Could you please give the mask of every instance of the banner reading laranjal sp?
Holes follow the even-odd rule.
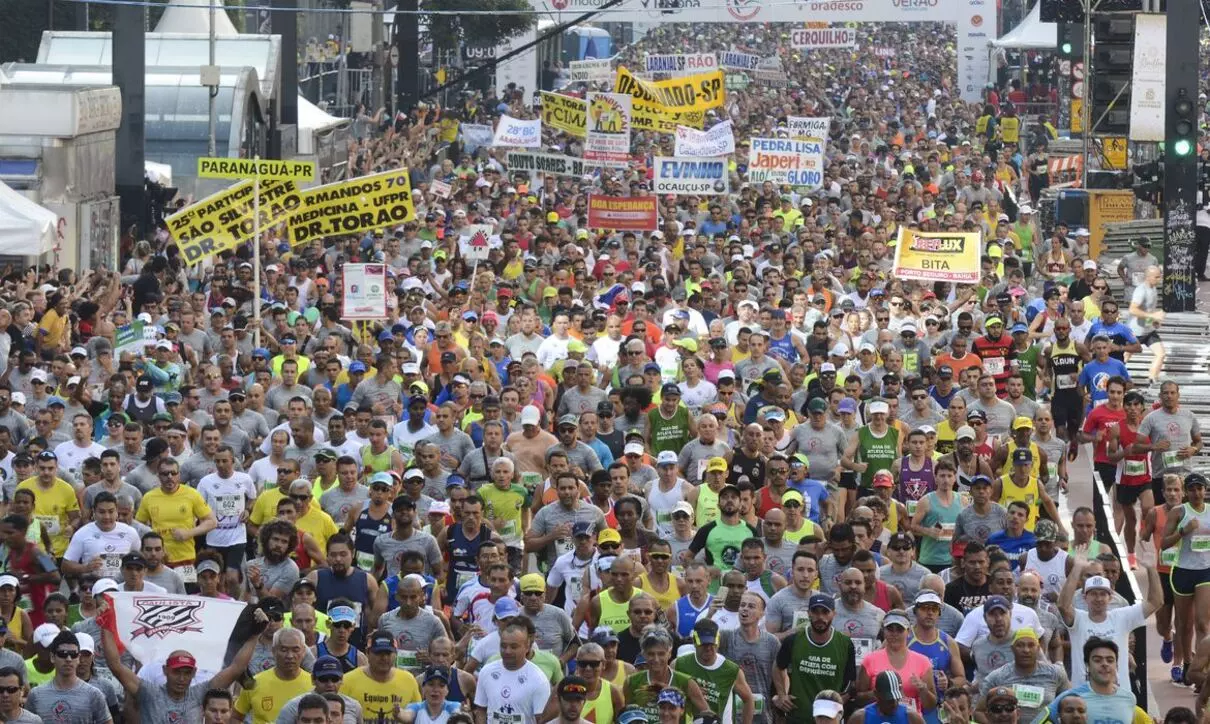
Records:
[[[166,219],[170,235],[176,242],[187,265],[193,265],[213,255],[230,250],[252,239],[255,231],[254,214],[254,180],[247,179],[198,201]],[[280,222],[301,203],[300,193],[294,182],[269,180],[260,182],[260,224],[263,231]]]
[[[411,195],[410,180],[406,169],[398,169],[309,189],[301,193],[301,206],[287,217],[287,232],[291,245],[297,245],[330,235],[359,234],[381,228],[403,224],[416,218]]]
[[[924,281],[937,281],[964,284],[974,284],[980,282],[980,259],[982,244],[980,233],[931,233],[900,227],[893,272],[897,278]]]

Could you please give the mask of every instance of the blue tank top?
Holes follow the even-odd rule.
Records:
[[[357,604],[356,608],[359,614],[360,625],[354,632],[351,642],[356,646],[364,637],[367,610],[369,606],[367,587],[367,572],[357,568],[350,569],[350,575],[340,579],[328,568],[317,569],[316,608],[326,613],[332,599],[344,598]]]
[[[930,659],[934,670],[934,678],[937,671],[950,672],[952,658],[949,644],[951,637],[947,634],[938,630],[938,639],[931,643],[924,643],[911,636],[909,643],[909,649],[921,654]],[[923,711],[922,716],[927,724],[940,724],[937,708]],[[938,688],[938,704],[943,697],[942,692]]]
[[[792,336],[788,331],[782,338],[778,339],[769,338],[769,345],[768,354],[784,359],[792,363],[797,362],[799,358],[798,352],[792,343]]]
[[[447,586],[446,601],[452,603],[456,600],[458,591],[463,583],[478,575],[477,556],[480,546],[490,541],[491,529],[485,524],[481,525],[480,533],[475,539],[467,539],[462,524],[457,524],[449,528],[448,540],[449,548],[449,572],[447,576]]]
[[[400,575],[393,575],[384,579],[383,583],[387,590],[389,598],[387,612],[395,610],[399,605],[396,595],[397,588],[400,580]],[[432,606],[432,596],[436,580],[432,576],[421,574],[425,580],[424,592],[425,596],[425,605]]]
[[[692,635],[694,626],[699,616],[704,612],[708,610],[713,600],[713,595],[707,594],[707,600],[701,609],[696,608],[690,603],[688,595],[680,597],[676,602],[677,620],[677,634],[680,639],[689,639]]]
[[[889,716],[883,715],[878,709],[876,704],[869,704],[864,709],[864,720],[865,724],[908,724],[909,719],[907,713],[907,709],[903,704],[898,705],[894,713]]]
[[[358,650],[354,647],[350,645],[349,649],[344,656],[337,657],[341,665],[343,670],[347,674],[359,667],[357,659]],[[336,657],[329,652],[326,641],[322,641],[317,644],[316,650],[317,652],[317,658],[328,655]]]
[[[363,502],[362,510],[355,522],[354,534],[356,558],[361,568],[368,570],[372,567],[374,553],[373,546],[375,539],[381,534],[391,532],[392,527],[391,513],[389,509],[381,519],[374,519],[369,513],[370,502],[368,500]],[[371,566],[362,565],[367,555]]]
[[[447,700],[453,702],[462,703],[465,699],[465,693],[461,691],[457,668],[451,665],[450,670],[450,680],[448,684]]]

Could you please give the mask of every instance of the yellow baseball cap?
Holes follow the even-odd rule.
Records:
[[[522,592],[545,592],[546,588],[546,583],[544,578],[541,574],[535,573],[530,573],[521,577],[519,587]]]
[[[1024,416],[1018,416],[1013,420],[1012,429],[1015,430],[1024,428],[1033,429],[1035,424],[1031,418]]]
[[[558,223],[560,220],[559,213],[552,211],[547,214],[546,219],[548,223]]]
[[[1031,639],[1035,641],[1039,640],[1038,634],[1031,627],[1024,627],[1014,632],[1012,642],[1014,643],[1023,639]]]
[[[783,494],[781,501],[783,504],[792,500],[804,505],[804,496],[799,491],[790,489]]]
[[[605,528],[600,531],[597,542],[599,544],[612,543],[616,543],[620,544],[622,541],[619,531],[611,528]]]
[[[722,457],[713,457],[708,460],[706,468],[706,472],[726,472],[728,469],[728,465],[726,459]]]

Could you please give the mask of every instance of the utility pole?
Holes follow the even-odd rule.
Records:
[[[145,35],[146,9],[141,5],[122,4],[115,6],[112,39],[112,83],[120,89],[122,100],[122,122],[117,131],[115,143],[115,186],[120,199],[120,213],[123,225],[136,224],[139,238],[141,238],[149,220],[145,198],[144,144],[145,140]]]
[[[409,111],[412,106],[420,100],[418,77],[420,62],[418,0],[399,0],[393,28],[395,33],[392,57],[397,59],[397,70],[395,94],[397,99],[396,110]]]
[[[1164,242],[1163,309],[1167,312],[1194,311],[1198,278],[1205,273],[1205,269],[1195,269],[1195,227],[1198,174],[1197,167],[1199,64],[1198,52],[1200,3],[1172,1],[1167,3],[1165,125],[1164,195],[1163,200],[1165,229]]]
[[[297,152],[298,97],[298,40],[296,4],[295,0],[272,0],[270,15],[271,32],[281,36],[280,54],[281,62],[279,130],[273,143],[273,158],[292,158]]]

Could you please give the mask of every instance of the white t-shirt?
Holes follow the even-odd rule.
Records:
[[[79,477],[80,470],[85,460],[92,456],[98,458],[107,449],[98,443],[92,442],[83,447],[78,446],[74,440],[69,440],[56,446],[54,452],[58,459],[59,466],[68,471],[74,476]]]
[[[94,521],[81,527],[72,537],[63,558],[77,563],[86,564],[99,556],[103,558],[103,567],[97,573],[99,577],[121,580],[121,557],[132,550],[139,550],[141,545],[139,534],[133,527],[117,521],[111,531],[102,531]]]
[[[1093,637],[1111,640],[1117,644],[1119,652],[1118,663],[1118,686],[1128,687],[1128,640],[1130,632],[1136,628],[1146,625],[1141,602],[1129,606],[1108,611],[1105,620],[1101,622],[1093,622],[1087,610],[1074,610],[1074,625],[1070,627],[1072,659],[1071,680],[1073,687],[1087,682],[1087,673],[1083,659],[1083,645]]]
[[[487,724],[536,724],[538,716],[543,710],[551,694],[550,682],[540,668],[528,660],[515,671],[508,670],[500,659],[485,666],[479,676],[474,702],[475,706],[485,708],[487,712]]]
[[[276,485],[277,477],[277,468],[279,463],[273,462],[270,457],[264,457],[255,461],[249,468],[248,473],[254,482],[256,490],[261,490]]]
[[[241,519],[241,513],[247,508],[247,503],[258,496],[252,477],[246,473],[233,470],[232,477],[224,479],[217,472],[208,474],[199,481],[197,490],[216,515],[218,522],[218,526],[206,534],[207,545],[217,548],[241,545],[247,542],[246,527]]]
[[[967,614],[960,629],[955,637],[959,644],[969,647],[977,640],[988,635],[990,631],[984,619],[984,607],[981,605]],[[1046,635],[1044,631],[1036,612],[1032,609],[1019,603],[1013,602],[1012,607],[1010,629],[1013,633],[1024,628],[1029,628],[1035,631],[1040,637]]]

